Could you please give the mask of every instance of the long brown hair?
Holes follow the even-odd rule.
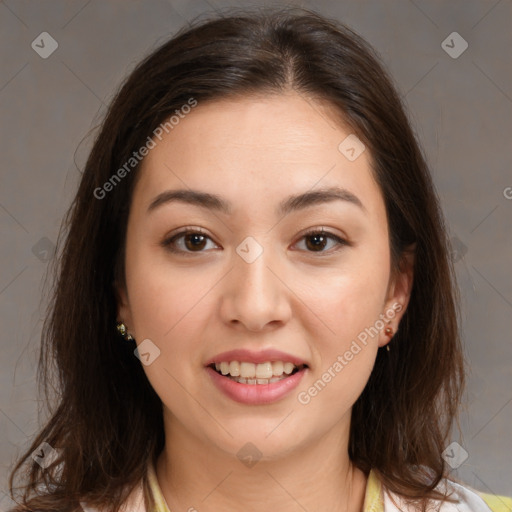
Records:
[[[411,128],[398,93],[374,50],[348,27],[307,10],[290,8],[232,13],[192,24],[147,56],[127,78],[111,104],[89,156],[76,196],[62,226],[50,309],[44,325],[38,373],[50,411],[49,419],[10,474],[11,494],[15,474],[26,464],[27,470],[19,510],[75,510],[80,500],[115,512],[141,478],[145,482],[147,461],[156,459],[164,445],[162,405],[133,352],[134,346],[121,340],[116,330],[116,283],[124,283],[124,248],[128,212],[139,165],[128,171],[103,198],[98,192],[112,177],[173,113],[193,98],[199,103],[252,94],[278,94],[291,89],[330,104],[370,150],[373,172],[383,194],[389,223],[391,256],[394,268],[399,268],[403,252],[415,242],[414,282],[409,303],[389,352],[380,350],[370,380],[353,408],[348,456],[366,474],[372,468],[387,488],[424,506],[426,498],[442,498],[433,488],[448,474],[442,455],[464,388],[464,365],[458,329],[457,293],[445,225],[426,161]],[[33,462],[30,454],[44,441],[57,450],[58,457],[46,470]]]

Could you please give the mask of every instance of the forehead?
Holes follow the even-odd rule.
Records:
[[[370,210],[373,203],[381,201],[379,189],[372,176],[369,151],[365,150],[352,162],[340,149],[340,143],[354,134],[332,107],[294,93],[280,95],[240,98],[200,103],[163,135],[161,140],[155,139],[156,146],[149,151],[142,164],[135,193],[138,198],[149,204],[151,197],[168,188],[189,188],[206,190],[247,206],[257,198],[260,204],[266,200],[275,202],[278,197],[319,187],[341,186],[366,199]]]

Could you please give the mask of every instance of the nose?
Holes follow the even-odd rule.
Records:
[[[253,262],[248,262],[237,253],[233,253],[233,268],[227,275],[223,284],[220,313],[224,322],[233,326],[242,327],[251,332],[257,332],[274,328],[287,322],[291,315],[291,308],[290,299],[292,293],[276,259],[272,257],[272,251],[264,247],[262,252]]]

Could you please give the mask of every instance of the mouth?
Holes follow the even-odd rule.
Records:
[[[212,363],[207,366],[223,377],[240,384],[255,385],[267,385],[287,379],[300,372],[308,368],[308,364],[303,364],[297,365],[288,361],[268,361],[256,364],[251,362],[241,361],[221,361],[223,362]]]

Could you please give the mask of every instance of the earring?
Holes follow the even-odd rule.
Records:
[[[391,335],[391,339],[393,336],[393,329],[390,327],[386,327],[385,332],[386,335]],[[389,341],[387,345],[386,343],[386,349],[389,353],[390,352]]]
[[[128,333],[126,325],[122,322],[118,322],[116,327],[118,331],[123,338],[128,341],[132,341],[135,339],[131,336],[132,335]]]

